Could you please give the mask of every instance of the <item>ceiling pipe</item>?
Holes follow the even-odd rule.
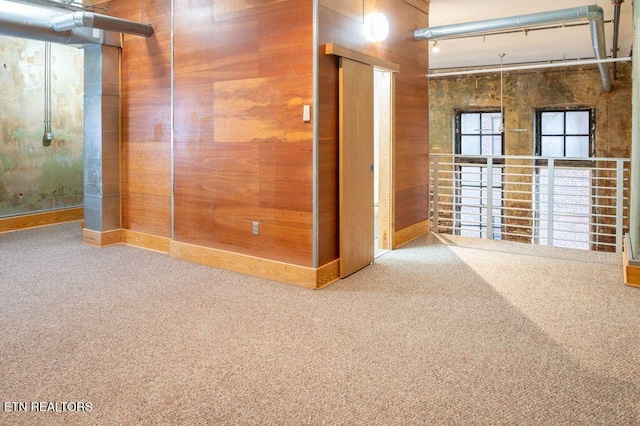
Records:
[[[625,0],[612,0],[614,7],[614,17],[613,21],[614,27],[612,53],[612,58],[617,58],[619,48],[618,48],[620,25],[621,9],[621,5]],[[613,76],[614,80],[617,79],[617,65],[615,62],[613,65]]]
[[[61,11],[23,4],[18,4],[10,1],[0,0],[0,31],[0,35],[21,38],[50,42],[67,45],[99,44],[100,40],[87,30],[81,31],[71,31],[57,32],[52,30],[50,26],[50,20],[60,15]]]
[[[0,0],[0,35],[22,38],[68,45],[76,45],[80,46],[102,44],[102,38],[100,34],[94,34],[93,28],[113,32],[133,34],[148,37],[153,34],[153,26],[90,12],[80,12],[70,13],[66,9],[37,6],[5,0]]]
[[[51,20],[51,28],[55,31],[62,32],[79,28],[95,28],[147,37],[153,35],[154,30],[152,24],[145,24],[90,12],[79,12],[81,11],[62,15]]]
[[[601,60],[589,59],[590,60],[560,61],[556,62],[506,66],[501,68],[487,68],[468,69],[452,71],[441,71],[426,74],[425,77],[430,79],[435,78],[460,76],[480,74],[494,74],[502,71],[506,72],[528,70],[533,70],[554,68],[578,66],[584,66],[597,65],[601,63],[609,63],[628,62],[632,61],[632,57],[622,57],[620,58],[609,58]]]
[[[583,20],[588,20],[590,24],[592,44],[596,60],[602,60],[607,57],[604,33],[604,13],[601,7],[593,5],[580,7],[495,19],[418,29],[414,30],[414,39],[419,41],[424,40],[439,40],[455,38],[472,35],[484,34],[500,30],[523,28]],[[603,87],[606,92],[611,92],[611,80],[608,67],[605,63],[600,62],[598,66],[600,70]]]

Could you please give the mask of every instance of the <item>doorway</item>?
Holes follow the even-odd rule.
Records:
[[[392,182],[391,175],[392,118],[393,96],[392,89],[393,75],[391,71],[375,67],[374,72],[374,194],[374,243],[375,257],[381,256],[392,248],[390,244],[391,236],[391,209],[390,198]]]
[[[376,257],[392,248],[392,214],[391,210],[392,178],[391,168],[392,160],[393,75],[391,71],[380,69],[365,63],[341,57],[339,75],[340,120],[339,163],[340,241],[340,277],[344,278],[372,263]]]

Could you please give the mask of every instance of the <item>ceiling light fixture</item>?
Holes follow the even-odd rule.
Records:
[[[377,42],[385,40],[389,34],[389,24],[386,16],[382,13],[375,12],[367,16],[365,23],[365,31],[368,39],[373,42]]]
[[[440,48],[437,41],[434,41],[432,51],[435,55],[436,54],[440,51]]]

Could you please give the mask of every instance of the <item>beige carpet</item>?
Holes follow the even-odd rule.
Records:
[[[640,425],[640,290],[622,285],[621,256],[452,237],[427,236],[377,259],[374,265],[321,291],[311,291],[175,260],[160,254],[124,246],[97,249],[81,244],[78,222],[0,235],[0,425],[24,424],[323,425]],[[34,412],[35,407],[59,411]],[[9,411],[26,406],[28,411]]]

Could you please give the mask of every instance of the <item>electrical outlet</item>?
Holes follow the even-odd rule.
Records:
[[[252,222],[252,231],[253,235],[259,235],[259,222]]]

